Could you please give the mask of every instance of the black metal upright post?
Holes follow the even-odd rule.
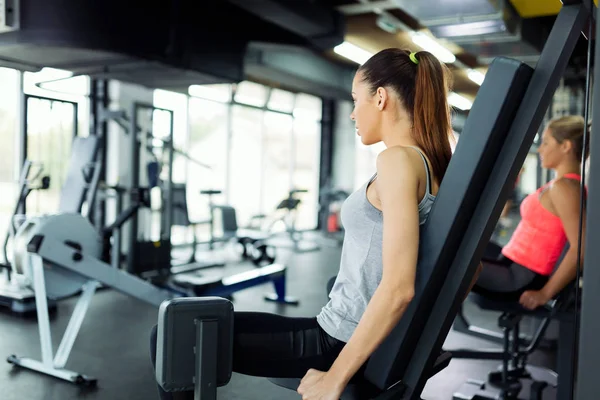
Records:
[[[90,108],[90,132],[100,138],[99,154],[97,155],[96,159],[99,164],[99,181],[106,182],[106,169],[108,162],[108,156],[107,152],[108,142],[108,123],[104,112],[108,110],[109,102],[108,81],[93,79],[90,83],[90,98],[89,102]],[[99,230],[106,226],[106,198],[101,197],[95,200],[99,203],[94,209],[93,221]]]
[[[78,125],[78,103],[73,103],[73,121],[72,119],[73,127],[73,136],[74,138],[78,136],[79,132]]]
[[[218,348],[217,344],[219,339],[218,320],[206,320],[198,319],[194,321],[196,328],[196,336],[195,359],[196,373],[194,381],[195,385],[194,396],[194,400],[217,400],[217,366]]]
[[[593,123],[590,138],[590,151],[586,224],[585,245],[583,267],[583,280],[580,327],[578,335],[579,341],[576,387],[576,400],[583,400],[598,398],[598,361],[600,357],[600,342],[597,337],[600,330],[600,321],[597,310],[600,303],[600,271],[597,267],[600,262],[600,248],[597,244],[600,239],[600,190],[600,141],[596,135],[600,135],[600,127]],[[596,97],[591,103],[592,120],[600,121],[600,104]],[[595,66],[600,65],[600,30],[596,28],[595,55]],[[592,94],[600,93],[600,82],[596,70]]]
[[[20,137],[20,144],[21,142],[20,151],[20,165],[21,173],[25,162],[27,158],[28,136],[27,134],[28,130],[28,97],[24,91],[24,73],[20,73],[20,92],[21,112]],[[18,213],[26,214],[26,200],[19,208]]]
[[[138,123],[138,117],[139,105],[137,102],[132,105],[130,121],[130,129],[129,127],[131,153],[129,173],[131,178],[130,183],[130,187],[131,193],[135,193],[137,188],[139,188],[140,148],[138,137],[138,131],[137,127]],[[138,213],[134,213],[130,219],[128,244],[127,270],[131,273],[135,273],[138,262],[137,257],[136,248],[138,233]],[[133,199],[130,197],[130,204]]]
[[[324,191],[326,192],[332,189],[330,186],[332,178],[333,155],[335,116],[335,100],[327,99],[322,99],[321,139],[320,154],[319,190],[319,199],[323,198]],[[326,229],[327,225],[327,216],[328,212],[327,208],[321,206],[319,213],[317,229]]]
[[[166,192],[165,207],[165,217],[164,224],[162,227],[163,235],[162,239],[166,240],[170,240],[173,217],[173,193],[172,189],[173,177],[174,147],[174,112],[170,110],[161,109],[162,112],[167,112],[170,120],[169,127],[169,133],[167,142],[168,172],[167,182],[164,183],[162,187]]]

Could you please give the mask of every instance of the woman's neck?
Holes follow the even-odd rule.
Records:
[[[555,168],[556,176],[557,179],[562,177],[568,174],[576,174],[580,175],[581,173],[581,165],[578,161],[573,160],[569,161],[568,161],[561,164]]]
[[[406,120],[400,120],[382,125],[382,139],[387,148],[398,146],[416,146],[417,144],[412,135],[412,127],[408,124]]]

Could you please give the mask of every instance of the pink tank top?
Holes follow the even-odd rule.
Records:
[[[551,275],[558,260],[567,242],[567,237],[561,219],[543,207],[540,201],[540,197],[543,191],[555,181],[553,180],[525,198],[522,202],[520,209],[521,215],[521,220],[507,245],[503,247],[502,254],[516,263],[528,268],[539,274],[547,276]],[[580,180],[580,174],[565,174],[564,178]]]

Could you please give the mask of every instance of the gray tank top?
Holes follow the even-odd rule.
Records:
[[[334,285],[329,295],[330,299],[317,316],[317,320],[322,329],[331,336],[341,341],[348,342],[381,280],[383,267],[382,258],[383,224],[382,212],[372,205],[368,200],[366,195],[368,186],[375,178],[376,173],[372,178],[347,198],[342,207],[341,217],[345,232],[340,264],[340,269]],[[435,198],[431,191],[431,185],[429,168],[426,159],[419,149],[413,147],[421,156],[425,164],[427,179],[426,192],[418,207],[420,225],[423,226],[429,214]]]

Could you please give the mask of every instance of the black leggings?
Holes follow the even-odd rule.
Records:
[[[233,371],[244,374],[262,377],[281,378],[303,378],[307,370],[313,368],[326,372],[331,366],[343,348],[345,343],[330,336],[320,328],[315,318],[294,318],[265,313],[249,312],[234,312]],[[193,399],[193,392],[178,392],[175,397],[170,393],[165,392],[159,387],[160,396],[162,400],[181,399]],[[153,365],[156,365],[157,326],[151,332],[151,356]]]
[[[512,261],[501,254],[501,248],[496,244],[490,242],[486,249],[483,259],[483,268],[472,291],[493,299],[507,301],[518,301],[523,292],[529,290],[539,290],[548,282],[548,277],[537,273],[527,268]]]

